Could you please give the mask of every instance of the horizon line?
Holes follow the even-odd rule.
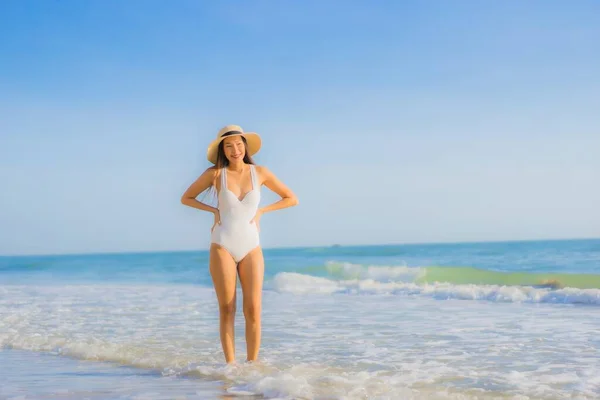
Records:
[[[338,244],[334,243],[326,245],[281,246],[263,247],[262,251],[285,250],[291,250],[325,248],[345,248],[368,247],[414,246],[456,245],[467,244],[481,244],[535,242],[587,241],[588,240],[600,240],[600,237],[574,237],[560,238],[545,238],[490,240],[443,241],[421,242],[395,242],[376,244]],[[170,250],[133,250],[111,251],[81,252],[55,253],[10,254],[0,254],[0,258],[17,257],[48,257],[71,256],[86,256],[148,254],[181,253],[208,253],[209,249],[174,249]]]

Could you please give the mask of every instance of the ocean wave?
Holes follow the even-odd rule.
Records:
[[[269,398],[292,399],[318,399],[323,398],[357,400],[365,397],[383,399],[403,398],[408,399],[485,399],[507,398],[507,396],[496,396],[492,393],[420,385],[416,388],[411,388],[411,380],[418,379],[425,382],[433,380],[418,369],[405,378],[388,371],[368,370],[369,365],[363,370],[349,370],[345,368],[305,362],[290,364],[266,360],[250,363],[223,364],[216,356],[219,352],[213,347],[208,354],[198,354],[193,341],[182,342],[171,339],[164,343],[151,340],[119,343],[89,334],[63,335],[47,332],[32,334],[0,334],[0,348],[42,352],[84,360],[109,362],[121,365],[157,371],[166,376],[197,378],[223,382],[228,395],[265,396]],[[439,369],[440,374],[449,373],[449,366]],[[378,365],[374,359],[372,364]]]
[[[562,303],[563,304],[581,304],[600,305],[600,289],[556,288],[546,287],[475,284],[455,284],[446,282],[424,283],[393,281],[383,281],[372,279],[356,279],[336,280],[297,273],[283,272],[276,275],[271,282],[271,288],[276,291],[298,294],[334,293],[395,295],[416,296],[425,296],[442,299],[484,300],[498,302]]]
[[[455,266],[449,267],[429,266],[419,267],[397,266],[374,266],[331,261],[326,263],[324,267],[331,278],[344,280],[353,279],[371,279],[381,282],[405,282],[421,284],[444,282],[444,283],[463,284],[546,287],[553,289],[563,288],[594,289],[600,289],[600,275],[596,274],[509,272],[495,271],[469,267],[459,267]]]

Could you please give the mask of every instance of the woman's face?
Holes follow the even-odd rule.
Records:
[[[243,141],[241,136],[231,136],[233,137],[228,137],[223,140],[223,146],[224,152],[226,156],[230,163],[235,163],[239,162],[243,160],[246,153],[245,145]]]

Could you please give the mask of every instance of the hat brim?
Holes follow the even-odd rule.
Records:
[[[244,133],[234,134],[221,137],[212,141],[209,145],[207,151],[207,158],[211,163],[216,164],[217,160],[218,148],[220,142],[226,138],[236,136],[241,136],[245,138],[247,143],[246,150],[247,154],[251,156],[255,155],[260,149],[262,145],[261,136],[254,132],[246,132]]]

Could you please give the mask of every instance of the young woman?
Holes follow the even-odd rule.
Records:
[[[261,337],[261,306],[264,271],[264,261],[259,239],[259,224],[261,216],[265,213],[297,205],[298,201],[293,192],[284,184],[266,167],[255,165],[252,156],[258,152],[261,146],[261,137],[255,132],[246,132],[238,125],[228,125],[219,131],[215,140],[208,145],[207,158],[214,166],[210,167],[186,190],[180,201],[185,205],[214,213],[214,223],[211,229],[211,238],[209,267],[219,305],[220,315],[220,338],[227,364],[235,361],[234,334],[234,321],[236,306],[236,282],[239,275],[243,296],[243,309],[246,325],[245,333],[247,348],[247,361],[257,360]],[[282,199],[266,207],[259,208],[260,196],[260,188],[263,184],[279,195]],[[216,188],[219,208],[214,208],[195,199],[208,188]]]

